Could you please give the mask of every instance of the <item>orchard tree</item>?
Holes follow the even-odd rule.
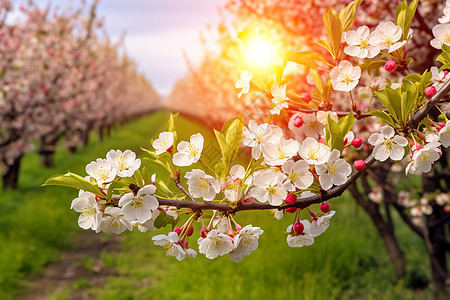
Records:
[[[40,141],[39,151],[42,157],[43,165],[48,166],[52,164],[54,151],[58,141],[65,138],[64,144],[73,149],[86,143],[90,132],[96,128],[111,127],[113,122],[122,122],[130,118],[142,115],[158,107],[158,97],[149,83],[138,73],[135,65],[126,55],[122,48],[122,40],[114,45],[106,34],[100,34],[103,21],[96,17],[96,1],[91,5],[86,16],[83,9],[62,11],[47,8],[42,9],[32,3],[25,7],[20,7],[21,16],[13,21],[8,21],[8,15],[12,8],[11,2],[5,0],[0,2],[0,15],[3,20],[0,24],[0,54],[1,70],[0,85],[2,92],[0,102],[0,154],[2,162],[3,188],[16,188],[20,163],[25,152],[32,150],[36,141]]]

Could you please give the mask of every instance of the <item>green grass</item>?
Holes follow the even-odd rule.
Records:
[[[344,198],[331,200],[332,208],[337,211],[330,227],[324,234],[317,238],[313,246],[293,249],[287,246],[284,231],[294,216],[288,214],[279,222],[267,212],[237,213],[236,220],[242,225],[251,224],[262,227],[264,232],[259,241],[260,247],[237,265],[225,256],[211,261],[199,253],[196,259],[179,262],[174,257],[166,257],[163,249],[153,244],[151,237],[157,234],[169,232],[168,228],[144,234],[136,231],[122,234],[122,245],[120,254],[102,253],[101,257],[105,266],[116,266],[120,276],[110,277],[104,288],[90,287],[100,299],[318,299],[431,299],[430,290],[415,292],[405,288],[406,280],[397,281],[384,248],[371,222],[362,210],[358,209],[352,199],[345,194]],[[115,132],[111,138],[99,143],[95,138],[89,146],[72,155],[62,149],[56,156],[57,168],[41,169],[37,154],[31,153],[26,155],[23,165],[19,191],[3,192],[0,210],[0,287],[0,299],[9,299],[29,274],[36,274],[46,263],[57,259],[61,250],[72,246],[74,235],[80,231],[76,222],[78,214],[69,209],[71,200],[77,195],[74,190],[56,187],[44,188],[39,187],[48,176],[70,170],[82,175],[86,164],[98,157],[104,157],[109,149],[135,149],[139,146],[150,148],[150,139],[163,130],[168,113],[160,112],[150,117],[146,117]],[[409,265],[420,271],[428,268],[424,248],[420,241],[399,222],[397,227]],[[199,125],[181,117],[177,122],[180,140],[187,140],[191,134],[201,132],[205,137],[205,141],[211,141],[212,133]],[[213,157],[218,148],[215,143],[205,143],[205,150]],[[89,287],[83,279],[78,279],[69,290]],[[66,290],[62,295],[53,295],[58,299],[66,299],[68,295]],[[189,241],[192,248],[197,249],[196,237]],[[167,178],[157,169],[149,169],[158,173],[158,178]]]
[[[56,153],[55,160],[55,167],[46,169],[41,167],[39,161],[39,156],[33,152],[27,153],[23,160],[20,172],[19,190],[13,191],[2,191],[0,206],[0,279],[0,299],[10,299],[15,291],[20,288],[22,282],[26,277],[42,269],[45,264],[58,259],[58,255],[62,249],[66,249],[73,246],[72,242],[76,233],[80,231],[77,224],[77,214],[69,209],[71,201],[77,196],[77,192],[72,189],[56,187],[40,187],[47,177],[59,173],[64,173],[68,170],[84,176],[86,164],[98,157],[104,157],[109,149],[131,149],[138,150],[140,145],[150,147],[150,138],[164,129],[168,113],[164,112],[158,112],[153,115],[140,119],[113,132],[112,136],[102,141],[98,141],[95,134],[91,135],[91,143],[73,155],[61,147]]]

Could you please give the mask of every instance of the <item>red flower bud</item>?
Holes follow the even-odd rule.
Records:
[[[394,60],[390,60],[386,62],[384,67],[386,71],[391,72],[395,71],[397,69],[397,65],[395,61]]]
[[[302,101],[306,102],[304,103],[309,103],[312,99],[311,95],[308,93],[303,93],[301,96]]]
[[[181,234],[182,230],[181,228],[177,227],[175,227],[173,231],[177,233],[179,236]]]
[[[325,142],[324,138],[320,138],[319,141],[319,143],[325,144]]]
[[[444,72],[444,77],[450,72],[447,70],[442,71]]]
[[[356,148],[360,148],[362,146],[363,142],[364,141],[360,138],[354,138],[352,142],[352,145]]]
[[[429,98],[430,98],[436,94],[437,92],[436,88],[434,86],[430,85],[431,86],[426,87],[424,92],[425,92],[426,97]]]
[[[285,200],[286,203],[289,204],[294,204],[296,202],[297,198],[294,194],[288,194]]]
[[[354,166],[356,170],[361,171],[365,169],[366,167],[366,163],[362,160],[358,160],[354,162]]]
[[[239,231],[242,229],[242,226],[238,225],[240,224],[235,224],[236,230]]]
[[[302,118],[303,117],[297,116],[294,120],[294,126],[298,128],[302,126],[304,122]]]
[[[323,202],[322,204],[321,202],[320,209],[323,213],[328,213],[330,209],[330,206],[328,202]]]
[[[206,238],[207,237],[208,229],[206,227],[202,227],[201,230],[201,236],[202,238]]]
[[[194,230],[193,226],[191,226],[188,230],[187,236],[191,236],[193,234]]]
[[[297,208],[293,207],[288,207],[290,208],[286,208],[286,212],[291,213],[295,213],[297,210]]]
[[[298,222],[297,222],[293,224],[292,230],[297,234],[302,234],[304,230],[304,225],[302,223]]]

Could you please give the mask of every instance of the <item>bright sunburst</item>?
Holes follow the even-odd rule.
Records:
[[[246,60],[250,63],[259,66],[266,66],[273,63],[275,53],[273,45],[269,41],[258,38],[255,38],[247,47],[245,53]]]

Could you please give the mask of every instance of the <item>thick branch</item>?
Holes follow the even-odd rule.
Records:
[[[261,210],[276,209],[280,210],[290,207],[304,208],[310,205],[323,202],[339,196],[357,180],[364,171],[354,171],[350,176],[345,184],[333,188],[321,194],[304,198],[298,198],[295,204],[283,206],[273,206],[267,203],[260,203],[256,202],[252,203],[239,203],[235,208],[223,203],[202,202],[165,199],[157,197],[160,205],[166,205],[178,208],[188,208],[195,211],[208,210],[216,210],[224,212],[233,213],[246,210]],[[443,98],[450,89],[450,82],[449,80],[437,94],[428,100],[430,101],[423,107],[412,117],[407,125],[408,128],[415,128],[426,116],[431,108]],[[365,159],[366,168],[369,168],[375,161],[373,152]],[[114,196],[113,200],[120,199],[120,196]]]

